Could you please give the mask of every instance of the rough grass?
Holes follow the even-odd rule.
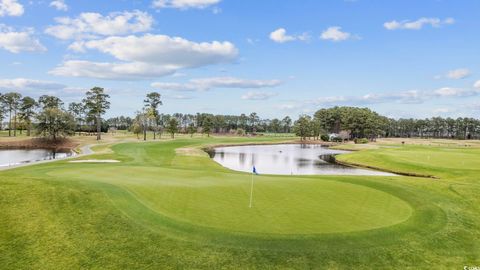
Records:
[[[410,172],[433,174],[440,179],[401,177],[345,176],[256,176],[254,208],[248,209],[249,174],[229,171],[204,156],[178,149],[197,149],[203,145],[254,142],[270,142],[279,139],[268,138],[200,138],[148,143],[125,143],[111,146],[111,152],[100,146],[103,152],[87,158],[122,160],[117,164],[74,164],[63,161],[26,167],[0,172],[0,264],[2,269],[120,269],[145,268],[156,269],[201,268],[205,269],[288,268],[372,269],[377,268],[448,269],[480,264],[480,212],[479,201],[480,149],[450,148],[418,146],[366,150],[340,156],[342,161]]]

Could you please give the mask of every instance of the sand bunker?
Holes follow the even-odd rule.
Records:
[[[121,161],[116,160],[101,160],[91,159],[89,160],[80,160],[68,161],[71,163],[117,163]]]

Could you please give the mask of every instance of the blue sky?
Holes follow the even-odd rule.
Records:
[[[311,113],[320,108],[341,105],[369,107],[389,117],[478,116],[480,109],[480,36],[479,1],[415,0],[382,1],[368,0],[256,0],[194,0],[102,1],[45,0],[41,1],[0,0],[0,92],[15,91],[35,97],[45,94],[57,95],[67,102],[80,100],[85,90],[95,86],[105,87],[111,96],[112,105],[108,115],[131,115],[141,107],[145,93],[152,91],[160,91],[164,100],[163,112],[238,114],[256,112],[263,117],[297,116],[303,113]]]

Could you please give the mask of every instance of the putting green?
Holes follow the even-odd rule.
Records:
[[[254,189],[253,206],[249,209],[249,197],[248,190],[250,185],[249,176],[244,176],[244,181],[237,179],[217,184],[206,179],[188,182],[181,185],[163,185],[161,179],[156,191],[152,191],[148,185],[136,187],[132,189],[143,202],[158,212],[174,219],[193,224],[231,231],[240,232],[279,234],[307,234],[345,232],[374,229],[399,223],[407,219],[411,215],[412,209],[406,202],[384,192],[358,185],[332,181],[304,180],[292,180],[286,181],[268,177],[257,177]]]
[[[205,156],[188,156],[175,154],[176,144],[124,144],[113,147],[116,154],[122,154],[124,161],[121,165],[107,164],[68,164],[71,166],[49,172],[51,176],[71,179],[84,180],[87,174],[89,179],[120,186],[128,190],[141,203],[157,213],[177,222],[231,232],[273,234],[316,234],[360,231],[374,229],[394,225],[406,220],[412,215],[412,209],[408,203],[388,193],[365,186],[333,180],[322,180],[305,177],[255,176],[253,207],[249,209],[249,202],[251,175],[226,170]],[[150,160],[138,160],[147,156]],[[195,167],[200,164],[202,168]]]

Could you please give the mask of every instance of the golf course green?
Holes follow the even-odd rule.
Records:
[[[131,269],[140,268],[163,269],[193,268],[262,269],[279,268],[382,269],[386,268],[439,269],[461,269],[465,266],[480,265],[480,149],[456,146],[388,145],[338,156],[338,161],[407,174],[427,175],[431,177],[383,176],[306,176],[254,175],[253,207],[249,208],[251,174],[228,170],[211,160],[202,148],[214,145],[245,143],[273,143],[287,139],[266,136],[258,138],[233,138],[226,137],[184,138],[142,143],[137,142],[115,143],[93,147],[96,154],[80,157],[76,160],[114,160],[119,162],[109,163],[59,161],[0,171],[0,269]]]

